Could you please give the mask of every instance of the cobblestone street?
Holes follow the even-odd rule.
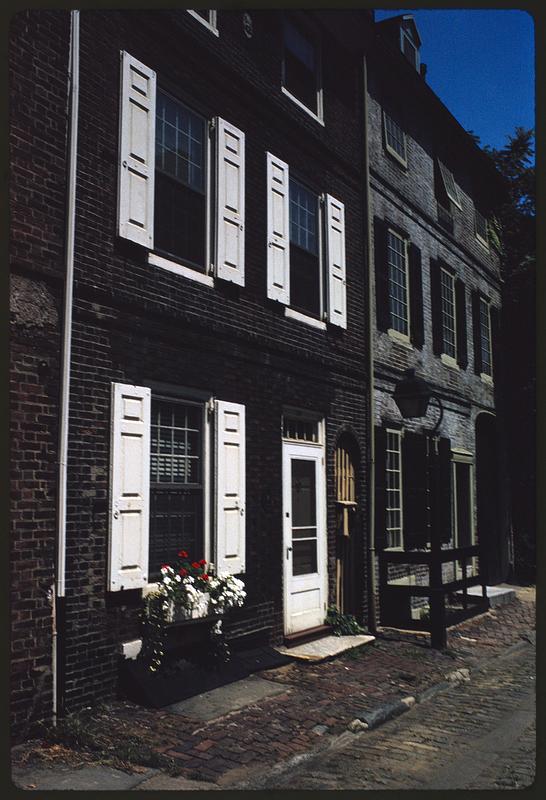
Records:
[[[341,736],[331,750],[285,770],[272,770],[265,778],[241,784],[239,788],[259,789],[520,789],[532,785],[535,773],[535,653],[532,644],[524,644],[474,674],[471,681],[445,691],[377,730]]]

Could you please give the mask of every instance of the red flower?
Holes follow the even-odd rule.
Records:
[[[192,566],[194,569],[198,569],[200,568],[200,564],[198,562],[194,562],[193,561]]]
[[[162,564],[161,567],[161,569],[168,568],[170,568],[170,565],[168,564]]]
[[[208,582],[209,578],[208,574],[204,574],[200,577],[202,577],[202,579],[207,580]]]
[[[207,563],[205,559],[201,559],[199,563],[202,567],[203,566]]]
[[[182,558],[188,558],[188,554],[185,550],[181,550],[180,552],[179,550],[178,556]]]
[[[179,571],[179,573],[182,577],[183,576],[187,575],[187,570],[185,568],[181,568]]]

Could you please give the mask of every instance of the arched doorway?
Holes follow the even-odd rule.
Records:
[[[343,613],[360,617],[362,609],[363,580],[362,563],[361,528],[361,517],[358,494],[359,476],[359,449],[355,439],[350,433],[343,433],[338,440],[335,453],[336,509],[336,603],[339,610]]]
[[[506,499],[501,478],[502,460],[500,451],[496,417],[492,413],[483,412],[478,415],[476,421],[476,480],[477,526],[478,540],[481,546],[482,558],[481,571],[484,575],[488,585],[495,585],[507,579],[509,551],[506,523]]]

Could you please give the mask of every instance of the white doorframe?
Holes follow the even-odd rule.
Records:
[[[324,448],[323,444],[283,441],[283,564],[284,628],[285,634],[293,633],[323,624],[327,610],[327,599],[328,583],[327,579],[326,490]],[[292,464],[294,460],[312,461],[315,465],[316,519],[317,547],[317,572],[293,576],[292,505]],[[304,594],[316,598],[316,604],[310,603],[308,610],[299,610],[298,619],[294,619],[295,611],[295,597],[299,594],[302,599]]]

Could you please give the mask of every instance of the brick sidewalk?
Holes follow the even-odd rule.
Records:
[[[400,641],[378,638],[375,643],[347,653],[331,661],[315,664],[296,662],[280,668],[260,673],[260,677],[286,686],[286,692],[263,700],[219,719],[205,722],[160,710],[145,709],[130,702],[114,702],[92,716],[113,743],[130,733],[170,762],[170,769],[181,775],[203,781],[226,782],[255,769],[267,767],[296,754],[310,751],[327,740],[329,735],[341,733],[360,711],[374,708],[387,701],[418,693],[433,684],[443,680],[446,674],[475,660],[490,657],[522,639],[522,635],[535,628],[535,605],[533,591],[523,590],[513,602],[460,625],[448,634],[448,651],[441,653],[415,641]]]

